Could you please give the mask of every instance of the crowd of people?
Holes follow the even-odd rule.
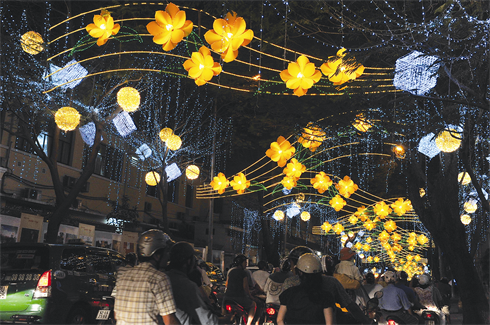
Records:
[[[406,324],[418,324],[417,310],[432,308],[438,311],[443,325],[449,312],[450,287],[444,279],[435,286],[428,274],[423,274],[408,283],[408,274],[388,269],[378,280],[372,272],[362,275],[355,263],[356,253],[349,248],[343,248],[339,255],[340,264],[335,263],[335,259],[328,255],[321,258],[306,246],[298,246],[290,251],[279,267],[273,268],[265,261],[259,261],[257,270],[253,273],[247,269],[248,259],[245,255],[237,255],[232,266],[226,274],[226,290],[222,301],[233,301],[243,307],[247,314],[247,325],[260,324],[267,303],[278,306],[277,324],[371,324],[372,320],[366,310],[367,303],[380,295],[378,308],[383,314],[396,316]],[[115,298],[114,313],[117,324],[225,324],[230,322],[223,310],[216,310],[216,301],[210,301],[210,282],[204,270],[200,268],[194,247],[186,242],[173,242],[169,236],[160,230],[148,230],[141,235],[137,244],[137,255],[128,254],[128,265],[119,269],[116,284],[112,294]]]

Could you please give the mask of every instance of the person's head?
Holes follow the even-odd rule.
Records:
[[[313,250],[305,246],[297,246],[291,250],[287,258],[289,260],[292,272],[293,270],[294,272],[294,267],[295,267],[298,261],[299,257],[306,253],[313,253]]]
[[[366,283],[369,284],[374,284],[375,282],[375,277],[373,273],[368,273],[365,275]]]
[[[400,271],[398,272],[397,273],[397,278],[399,282],[403,283],[407,283],[408,281],[408,274],[404,271]]]
[[[341,249],[339,259],[340,257],[340,261],[345,261],[352,260],[356,255],[356,253],[349,248],[347,247],[345,247]]]
[[[168,269],[178,269],[182,271],[187,274],[191,272],[195,268],[196,264],[196,259],[194,253],[194,249],[190,243],[186,242],[178,242],[170,249],[169,260],[169,264]]]
[[[137,261],[137,257],[135,253],[131,252],[127,254],[126,253],[125,259],[126,263],[131,266],[135,266]]]
[[[396,277],[396,273],[392,271],[386,271],[384,275],[384,281],[389,284],[394,283],[395,283],[397,278]]]
[[[259,270],[268,271],[268,263],[266,261],[260,260],[262,261],[259,261],[257,265],[259,269]]]
[[[419,277],[419,282],[420,286],[424,287],[430,285],[430,276],[427,274],[421,274]]]
[[[234,259],[234,261],[233,265],[239,267],[243,268],[244,270],[246,267],[246,262],[248,259],[249,258],[242,254],[238,254]]]
[[[141,234],[138,240],[137,245],[137,250],[138,260],[142,262],[151,262],[156,268],[161,269],[166,266],[168,251],[173,244],[174,243],[168,235],[162,231],[157,229],[151,229]]]

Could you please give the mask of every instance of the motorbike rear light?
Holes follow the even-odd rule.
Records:
[[[232,306],[230,305],[226,305],[225,308],[228,312],[231,312],[232,310]]]
[[[395,321],[390,319],[389,321],[388,319],[388,325],[398,325]]]
[[[270,308],[270,307],[266,309],[267,314],[271,316],[275,315],[276,311],[274,308]]]
[[[425,315],[425,319],[426,318],[430,319],[434,317],[433,316],[431,313],[426,313]]]
[[[47,270],[49,271],[44,272],[39,279],[35,290],[33,296],[33,298],[41,298],[50,297],[51,295],[51,270]]]

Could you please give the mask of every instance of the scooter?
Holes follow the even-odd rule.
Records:
[[[264,324],[277,324],[277,316],[279,309],[280,306],[276,304],[271,303],[267,303],[265,306],[265,313]]]
[[[381,313],[379,307],[379,299],[382,297],[383,293],[382,291],[379,291],[375,293],[374,297],[368,300],[364,309],[365,315],[373,321],[373,324],[378,324]]]
[[[223,301],[222,312],[223,316],[228,316],[231,320],[232,324],[239,325],[243,325],[247,323],[248,316],[248,312],[245,308],[235,301],[233,300],[227,299]]]
[[[421,319],[425,325],[436,325],[440,324],[440,320],[439,316],[435,311],[431,310],[425,310],[422,312]]]

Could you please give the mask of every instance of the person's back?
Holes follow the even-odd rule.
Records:
[[[375,277],[373,273],[367,273],[365,277],[366,281],[366,284],[364,284],[364,288],[366,291],[370,299],[374,298],[374,294],[377,292],[382,290],[383,288],[383,286],[377,283],[375,283]]]
[[[336,265],[334,273],[342,274],[354,280],[361,281],[363,280],[362,276],[359,271],[353,260],[357,254],[349,248],[345,247],[340,251],[340,263]]]
[[[270,275],[270,274],[267,270],[268,266],[267,262],[263,261],[259,261],[258,265],[259,269],[260,270],[255,271],[252,275],[253,280],[258,284],[261,290],[264,290],[266,281]]]
[[[266,294],[266,303],[270,303],[278,305],[280,304],[279,298],[280,294],[284,291],[283,287],[284,281],[288,278],[293,275],[289,270],[289,263],[284,262],[280,271],[272,274],[268,277],[264,286],[264,291]]]
[[[417,305],[418,308],[419,306],[419,301],[417,296],[415,292],[412,288],[408,287],[408,275],[406,272],[402,271],[397,273],[398,280],[395,284],[395,286],[403,290],[407,296],[412,305]]]
[[[400,317],[404,323],[409,324],[417,324],[418,320],[415,316],[411,315],[411,305],[409,300],[405,293],[402,289],[398,288],[394,285],[396,281],[396,275],[393,271],[388,271],[384,274],[387,285],[381,290],[383,294],[379,301],[379,307],[382,311],[385,316],[390,315]]]

